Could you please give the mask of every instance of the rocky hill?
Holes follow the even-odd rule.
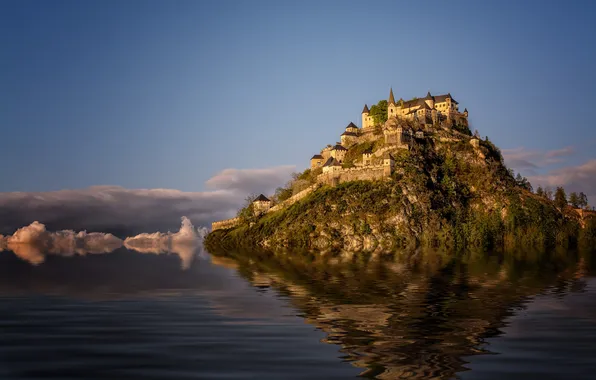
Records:
[[[311,250],[390,251],[400,247],[430,246],[498,248],[518,246],[531,247],[584,245],[594,247],[596,239],[596,218],[589,217],[585,220],[573,209],[558,209],[551,200],[533,193],[528,182],[516,180],[504,164],[500,150],[490,140],[473,137],[468,130],[441,128],[429,132],[405,149],[384,147],[381,134],[378,140],[350,146],[343,167],[349,167],[362,151],[383,149],[392,155],[395,162],[395,169],[390,177],[372,181],[352,181],[331,185],[325,184],[290,206],[255,217],[248,207],[239,213],[241,222],[236,227],[214,231],[204,240],[208,249],[247,247],[258,247],[271,249],[288,248],[301,248]],[[319,170],[308,170],[294,178],[304,187],[316,184]],[[281,194],[291,192],[291,187],[277,192]]]

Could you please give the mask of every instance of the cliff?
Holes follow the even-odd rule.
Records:
[[[519,184],[505,166],[499,149],[487,139],[481,140],[457,131],[440,129],[428,133],[407,149],[397,147],[389,150],[395,161],[393,171],[389,177],[377,180],[359,180],[330,185],[322,185],[295,203],[258,217],[247,218],[233,228],[216,230],[207,236],[205,244],[208,249],[245,247],[278,248],[302,248],[310,250],[391,251],[400,247],[433,246],[494,248],[498,247],[527,246],[539,247],[557,245],[569,246],[579,244],[594,246],[596,226],[595,217],[583,221],[574,210],[558,210],[550,200],[533,194],[526,185]],[[308,170],[298,178],[316,183],[316,177]],[[389,149],[379,141],[378,149]],[[349,149],[362,150],[357,145]]]

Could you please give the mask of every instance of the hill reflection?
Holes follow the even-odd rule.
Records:
[[[341,345],[342,351],[353,364],[364,369],[362,376],[381,379],[414,378],[426,379],[451,378],[458,372],[466,370],[464,357],[488,352],[483,344],[486,338],[500,335],[505,318],[521,308],[528,299],[546,290],[563,293],[581,291],[586,284],[582,278],[591,270],[589,261],[566,252],[547,254],[465,255],[458,258],[435,252],[420,252],[410,255],[384,258],[347,255],[282,254],[247,252],[228,252],[214,257],[214,263],[222,262],[229,267],[234,267],[255,286],[271,286],[286,295],[307,321],[327,333],[327,342]]]

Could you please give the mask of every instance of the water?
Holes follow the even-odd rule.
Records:
[[[530,378],[553,379],[593,379],[596,372],[596,280],[590,258],[567,253],[544,255],[467,255],[456,260],[439,253],[418,253],[406,256],[380,257],[286,254],[228,253],[212,256],[202,253],[183,270],[179,256],[144,254],[121,249],[109,254],[66,257],[48,256],[40,265],[32,265],[9,252],[0,253],[0,379],[320,379],[374,378],[475,379]]]

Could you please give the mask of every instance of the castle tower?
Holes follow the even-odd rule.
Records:
[[[384,177],[390,177],[393,172],[395,165],[395,161],[393,157],[390,153],[385,153],[383,160],[383,171]]]
[[[371,115],[370,117],[369,114],[370,112],[366,103],[365,105],[362,112],[362,128],[365,129],[372,127],[372,122],[371,124],[372,119]]]
[[[425,98],[424,99],[425,102],[431,110],[434,109],[434,102],[435,104],[434,97],[429,93],[431,92],[427,92],[427,94]]]
[[[266,197],[262,194],[260,194],[253,202],[253,208],[255,216],[258,216],[267,213],[271,206],[271,201]]]

